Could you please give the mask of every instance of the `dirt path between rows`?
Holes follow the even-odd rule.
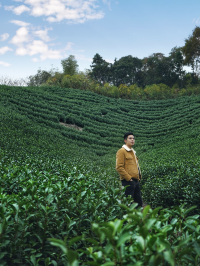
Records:
[[[69,124],[60,122],[58,123],[66,127],[75,129],[81,131],[84,129],[80,127],[78,127],[78,126],[74,124]]]

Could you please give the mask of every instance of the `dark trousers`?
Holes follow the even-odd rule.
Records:
[[[142,200],[140,188],[140,182],[135,179],[132,180],[134,181],[126,181],[125,179],[120,182],[122,182],[122,186],[127,186],[125,192],[126,198],[130,194],[133,199],[135,203],[138,203],[138,207],[142,207]]]

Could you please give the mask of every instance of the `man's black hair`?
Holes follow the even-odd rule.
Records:
[[[133,135],[133,133],[132,132],[128,132],[124,134],[124,140],[126,140],[129,135]]]

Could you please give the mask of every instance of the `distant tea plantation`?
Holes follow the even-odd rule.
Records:
[[[61,265],[77,266],[82,265],[102,265],[106,266],[117,265],[173,265],[200,265],[200,95],[187,96],[169,100],[139,101],[109,98],[89,91],[56,87],[19,87],[0,85],[0,265]],[[136,150],[142,172],[141,184],[144,209],[136,208],[136,204],[131,204],[131,199],[124,198],[124,191],[115,168],[115,158],[117,150],[123,145],[123,134],[128,131],[133,131],[136,140],[134,148]]]

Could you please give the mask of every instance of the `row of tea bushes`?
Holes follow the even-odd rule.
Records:
[[[110,221],[116,218],[122,218],[123,212],[119,206],[119,202],[123,201],[123,191],[119,190],[119,184],[117,180],[105,171],[100,174],[94,173],[93,166],[82,162],[74,165],[63,161],[47,159],[41,157],[29,158],[25,160],[20,160],[8,158],[6,154],[1,154],[0,173],[0,234],[1,242],[0,265],[32,265],[35,258],[41,262],[37,265],[46,265],[48,258],[52,261],[53,265],[63,265],[63,256],[59,250],[50,245],[48,238],[55,237],[61,239],[65,237],[69,239],[83,234],[90,238],[92,234],[91,228],[93,222],[105,222]],[[77,248],[85,246],[84,241],[76,246]]]
[[[192,201],[183,200],[188,204],[183,207],[164,209],[159,208],[152,210],[147,205],[143,211],[135,209],[135,203],[128,208],[131,199],[125,201],[123,193],[115,176],[111,176],[111,172],[97,168],[95,172],[93,163],[78,161],[74,163],[63,160],[29,156],[17,159],[0,152],[0,181],[1,185],[0,192],[0,232],[1,242],[0,265],[67,265],[71,266],[78,265],[161,265],[199,265],[200,261],[200,232],[199,215],[195,213],[198,207],[186,208]],[[167,171],[176,172],[180,175],[184,173],[185,169],[183,165],[179,165],[179,170],[174,166],[167,170],[165,166],[157,168],[157,173],[149,173],[153,180],[158,175],[165,177]],[[196,171],[189,169],[186,175],[191,174],[194,180],[193,185],[197,184],[199,173],[196,166]],[[149,186],[149,177],[143,186]],[[158,185],[157,200],[161,200],[158,196],[160,190]],[[147,191],[143,188],[144,196],[148,196]],[[154,197],[153,205],[157,206]],[[188,195],[192,192],[188,189]],[[162,180],[157,178],[158,183]],[[156,193],[155,189],[152,193]]]
[[[189,159],[186,161],[178,162],[169,165],[167,164],[161,166],[156,169],[156,166],[148,168],[145,174],[145,178],[142,182],[143,193],[145,201],[150,203],[153,208],[160,206],[165,207],[179,206],[179,205],[184,203],[188,206],[196,205],[196,213],[200,212],[200,162],[197,157],[196,161],[190,161]]]
[[[82,265],[113,266],[121,265],[136,266],[142,265],[151,266],[168,265],[173,266],[177,265],[188,266],[200,265],[200,228],[199,215],[188,216],[194,207],[186,210],[182,206],[171,210],[158,208],[153,210],[147,205],[143,211],[135,209],[135,203],[129,208],[124,205],[119,205],[128,213],[121,219],[116,219],[113,221],[101,223],[93,223],[92,227],[93,237],[88,238],[83,235],[73,239],[65,239],[65,241],[53,238],[49,239],[52,245],[60,248],[66,260],[63,265],[74,266]],[[86,246],[77,249],[77,244],[81,242],[86,243]],[[35,265],[40,265],[38,259]]]
[[[156,139],[158,143],[165,142],[179,134],[182,136],[195,127],[199,130],[200,124],[200,100],[199,96],[187,97],[171,100],[162,101],[142,102],[112,99],[95,94],[90,92],[56,87],[57,88],[31,88],[33,87],[23,88],[0,86],[0,93],[1,97],[0,104],[12,109],[16,114],[27,116],[27,118],[37,124],[38,123],[46,127],[56,129],[58,134],[63,135],[63,131],[66,138],[71,140],[78,139],[88,144],[98,142],[97,145],[102,146],[102,150],[109,146],[118,147],[118,143],[122,141],[122,137],[125,131],[133,131],[138,140],[137,144],[140,143],[145,144],[152,143]],[[75,129],[67,128],[59,125],[59,121],[63,123],[74,124],[82,128],[82,131],[75,131]],[[109,141],[113,134],[115,141]],[[102,151],[97,151],[101,153],[106,154]]]

